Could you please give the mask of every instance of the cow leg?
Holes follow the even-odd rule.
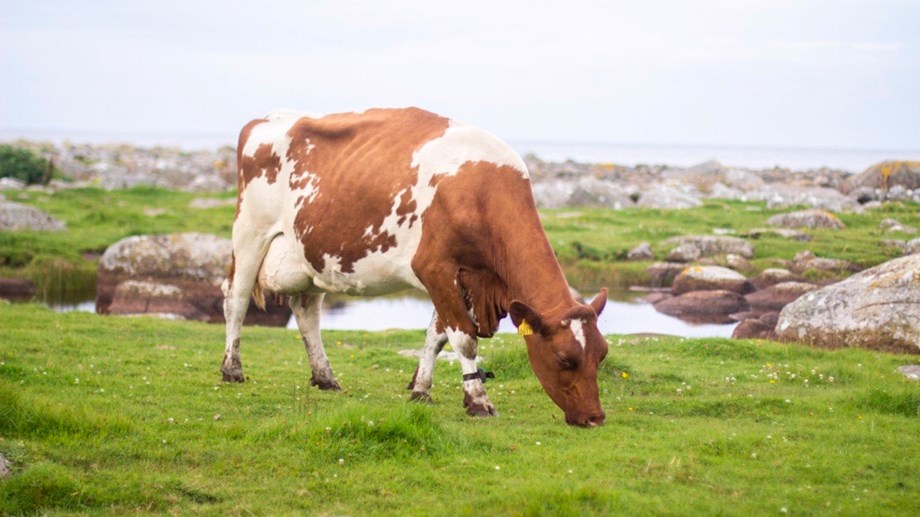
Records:
[[[435,311],[427,331],[424,345],[421,351],[419,363],[412,380],[407,387],[412,390],[411,399],[426,402],[431,402],[430,390],[433,382],[433,375],[438,355],[448,341],[447,335],[444,331],[438,332],[438,318],[437,311]]]
[[[233,231],[233,265],[230,276],[223,282],[222,289],[225,298],[223,306],[226,323],[226,333],[225,352],[221,369],[224,382],[245,382],[240,355],[240,338],[242,324],[248,310],[250,299],[262,261],[267,251],[271,238],[254,233],[235,223]]]
[[[458,354],[463,375],[474,374],[479,370],[476,362],[477,348],[477,340],[475,336],[449,327],[446,332],[451,346]],[[471,380],[464,380],[464,405],[467,409],[467,413],[472,416],[479,416],[483,417],[494,416],[498,414],[494,406],[488,398],[481,379],[477,377]]]
[[[306,350],[310,364],[312,373],[310,385],[318,386],[320,390],[342,390],[336,380],[325,352],[320,333],[320,310],[325,293],[310,294],[304,293],[289,297],[289,305],[292,310]]]

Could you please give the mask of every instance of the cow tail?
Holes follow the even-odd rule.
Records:
[[[266,304],[265,295],[263,290],[257,278],[255,284],[253,288],[252,295],[253,300],[257,307],[264,311],[266,308]]]

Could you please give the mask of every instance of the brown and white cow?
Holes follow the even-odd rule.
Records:
[[[320,306],[325,292],[376,295],[411,288],[426,290],[436,308],[411,386],[413,399],[428,400],[437,355],[448,341],[460,357],[467,413],[479,416],[496,415],[476,366],[477,337],[492,337],[501,319],[509,314],[524,338],[532,367],[548,395],[564,411],[567,423],[583,426],[601,425],[605,417],[598,398],[597,369],[609,349],[595,323],[606,302],[606,289],[589,306],[575,302],[537,216],[526,165],[510,147],[485,131],[416,108],[380,109],[318,117],[280,111],[250,122],[240,131],[238,202],[232,237],[234,262],[225,285],[226,349],[222,367],[224,381],[244,381],[239,348],[241,324],[252,293],[258,303],[263,291],[288,295],[312,368],[311,384],[323,389],[340,389],[323,349],[319,326]]]

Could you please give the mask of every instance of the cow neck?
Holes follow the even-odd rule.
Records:
[[[502,264],[497,268],[508,288],[507,304],[516,299],[528,305],[545,319],[561,318],[562,314],[578,304],[573,297],[558,261],[546,237],[535,208],[517,213],[531,213],[530,217],[518,217],[504,218],[501,224],[505,227],[501,233],[506,236],[501,256]]]

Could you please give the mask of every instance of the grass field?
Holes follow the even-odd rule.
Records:
[[[233,198],[233,194],[206,195],[149,188],[110,191],[96,189],[63,190],[52,194],[40,192],[6,192],[8,199],[33,205],[66,222],[67,232],[0,232],[0,276],[30,277],[42,291],[51,293],[53,298],[67,300],[94,289],[96,263],[92,260],[115,241],[131,235],[195,231],[229,237],[235,208],[231,205],[201,210],[188,207],[195,197]],[[614,289],[644,282],[647,262],[629,263],[624,260],[628,250],[644,241],[650,242],[658,257],[662,259],[670,248],[663,242],[669,237],[696,234],[711,234],[717,228],[741,234],[754,228],[763,227],[770,216],[785,210],[767,210],[762,203],[747,203],[708,199],[702,207],[682,210],[634,209],[618,211],[603,209],[569,209],[540,211],[549,238],[572,284],[579,288],[594,290],[603,285]],[[884,207],[859,214],[845,213],[839,215],[848,228],[839,231],[823,229],[807,231],[814,237],[811,242],[792,241],[774,236],[766,236],[755,241],[754,266],[758,269],[776,266],[778,260],[790,260],[798,251],[811,250],[818,256],[845,259],[864,267],[870,267],[900,255],[900,249],[881,245],[883,240],[911,238],[908,234],[886,233],[878,228],[883,218],[894,218],[909,226],[920,227],[920,205],[913,203],[888,203]]]
[[[345,392],[327,393],[308,388],[308,364],[295,331],[253,327],[244,328],[243,360],[249,380],[241,385],[219,383],[224,329],[206,324],[54,312],[37,305],[1,305],[0,310],[0,451],[12,464],[13,476],[0,481],[0,514],[149,513],[243,515],[399,515],[782,514],[915,515],[920,507],[920,439],[920,386],[897,373],[898,366],[917,362],[917,358],[854,350],[825,351],[771,342],[608,336],[612,348],[598,379],[608,424],[596,429],[569,428],[532,375],[518,336],[503,336],[482,342],[480,352],[497,378],[485,385],[502,416],[475,420],[463,414],[459,366],[439,363],[431,406],[410,403],[405,388],[416,362],[395,352],[422,344],[423,331],[324,332],[328,353]]]

